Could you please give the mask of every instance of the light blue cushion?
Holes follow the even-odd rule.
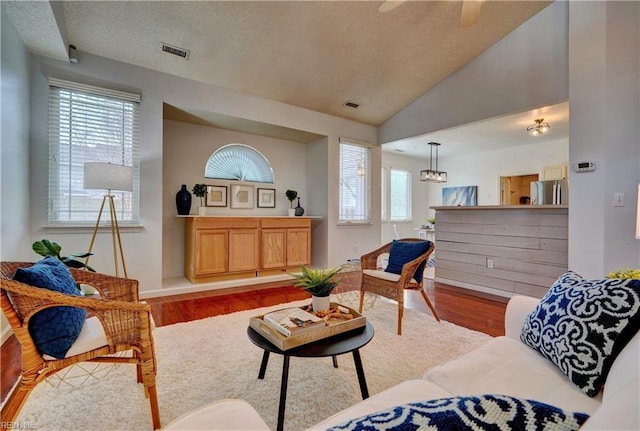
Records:
[[[409,241],[393,240],[391,246],[389,256],[388,265],[385,271],[396,274],[401,274],[403,265],[417,258],[423,254],[429,249],[431,242],[429,241]],[[418,283],[422,282],[426,261],[421,263],[417,269],[413,277]]]
[[[571,431],[576,430],[588,419],[588,415],[583,413],[566,413],[561,409],[544,403],[502,395],[481,395],[477,396],[454,397],[411,403],[394,407],[340,424],[329,429],[331,431],[345,430],[352,431],[383,431],[426,430],[430,431],[501,430]]]
[[[521,340],[558,366],[583,392],[592,397],[598,394],[616,357],[640,328],[640,279],[606,279],[586,280],[573,271],[568,271],[557,280],[526,319],[521,332]]]
[[[57,358],[64,358],[67,352],[79,336],[87,314],[85,310],[77,307],[57,306],[43,309],[32,316],[29,322],[29,331],[35,344],[41,353]],[[14,279],[25,284],[66,294],[80,296],[80,293],[66,265],[54,257],[48,256],[28,268],[21,268],[17,269]]]

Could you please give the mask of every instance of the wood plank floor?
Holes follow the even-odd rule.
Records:
[[[279,304],[309,298],[309,294],[301,289],[280,283],[204,292],[146,299],[151,306],[152,314],[157,326],[161,326],[235,312]],[[468,291],[444,285],[425,279],[425,289],[441,319],[474,330],[483,332],[493,336],[504,335],[504,315],[507,299]],[[21,367],[20,360],[20,347],[15,337],[11,336],[1,347],[1,397],[2,402],[19,377]],[[421,312],[431,313],[418,291],[405,291],[405,307]],[[340,288],[344,290],[356,289],[359,281],[347,277]]]

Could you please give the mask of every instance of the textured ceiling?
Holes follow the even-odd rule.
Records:
[[[60,58],[60,42],[66,39],[82,51],[199,81],[374,125],[379,125],[510,32],[550,3],[546,1],[483,1],[479,22],[468,28],[459,26],[462,1],[410,1],[387,13],[378,13],[379,1],[230,1],[171,1],[149,2],[74,1],[62,2],[63,22],[51,23],[54,14],[41,9],[60,7],[57,2],[8,2],[7,12],[31,52]],[[188,61],[160,51],[161,42],[191,50]],[[342,106],[348,100],[362,104],[357,110]],[[48,33],[56,26],[63,36],[56,39]],[[29,12],[39,10],[38,16]]]

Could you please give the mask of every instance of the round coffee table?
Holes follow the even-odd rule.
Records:
[[[306,358],[315,357],[332,357],[334,367],[338,367],[336,356],[351,352],[353,356],[362,396],[364,400],[369,397],[368,389],[360,355],[359,349],[369,343],[374,335],[374,328],[368,321],[364,327],[333,336],[291,349],[284,351],[275,346],[251,327],[247,327],[247,334],[252,343],[264,350],[258,378],[263,379],[265,374],[270,353],[283,355],[283,364],[280,395],[277,425],[277,431],[282,431],[284,422],[290,356]]]

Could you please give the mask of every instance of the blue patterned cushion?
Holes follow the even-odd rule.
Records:
[[[590,396],[597,395],[605,381],[610,368],[616,357],[640,328],[640,279],[612,279],[586,280],[574,272],[570,271],[562,275],[554,284],[526,319],[521,332],[521,340],[557,365],[583,392]]]
[[[32,316],[29,322],[29,331],[36,345],[40,352],[58,358],[64,358],[67,352],[78,337],[87,315],[86,310],[76,307],[58,306],[44,309]],[[21,268],[17,269],[14,280],[37,287],[51,290],[71,295],[79,295],[79,291],[66,265],[54,257],[48,256],[28,268]]]
[[[398,406],[349,421],[331,428],[332,431],[343,430],[379,431],[386,430],[402,431],[407,430],[451,431],[476,430],[505,430],[568,431],[577,430],[589,417],[583,413],[566,413],[561,409],[544,403],[501,395],[481,395],[479,396],[454,397],[411,403]]]
[[[417,258],[426,252],[431,245],[431,241],[407,241],[393,240],[390,249],[388,264],[386,270],[384,271],[396,274],[401,274],[403,265]],[[417,269],[413,277],[418,283],[422,282],[426,261],[421,263]]]

